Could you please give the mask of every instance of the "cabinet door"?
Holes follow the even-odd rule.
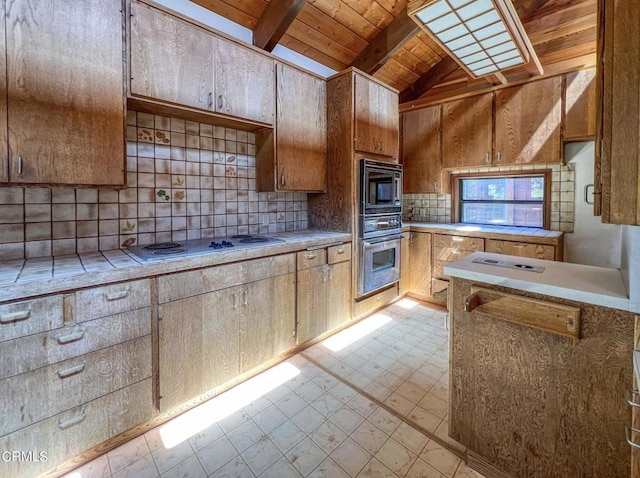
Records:
[[[275,356],[295,346],[293,336],[295,321],[295,309],[294,305],[295,289],[295,274],[291,273],[255,282],[245,285],[243,290],[240,311],[240,371],[245,372],[269,360]]]
[[[216,37],[214,58],[215,64],[215,108],[217,112],[267,124],[273,124],[274,120],[275,98],[275,85],[274,60],[250,49]]]
[[[123,63],[123,2],[98,0],[40,1],[16,0],[6,3],[7,78],[10,178],[11,182],[101,185],[121,185],[125,183]]]
[[[297,296],[297,343],[301,344],[321,334],[327,330],[327,306],[326,297],[327,265],[320,266],[298,271]]]
[[[441,165],[442,153],[441,130],[441,106],[435,106],[403,114],[402,135],[403,193],[433,193],[440,192],[442,186],[441,181]]]
[[[239,352],[239,326],[238,311],[241,304],[244,288],[240,286],[171,302],[161,305],[159,311],[159,369],[160,411],[165,412],[235,377],[240,373]]]
[[[595,69],[591,69],[570,73],[565,76],[566,85],[565,92],[565,110],[564,133],[563,139],[566,141],[575,141],[591,139],[595,138],[596,122],[596,83],[595,79],[596,73]]]
[[[454,168],[478,166],[487,166],[491,164],[492,141],[492,109],[493,93],[485,94],[444,104],[442,115],[442,137],[443,145],[442,168]]]
[[[6,74],[0,74],[0,92],[5,92],[0,95],[0,182],[7,182],[9,177],[8,172],[9,165],[8,156],[7,129],[7,97],[6,93],[7,89],[7,82]],[[1,2],[0,7],[0,65],[6,65],[5,18],[5,2]]]
[[[431,294],[431,233],[412,232],[410,236],[410,253],[411,259],[409,291],[418,298],[428,298]]]
[[[326,82],[320,79],[283,64],[279,63],[277,67],[277,100],[276,157],[277,167],[276,179],[279,190],[308,191],[325,191],[326,184]]]
[[[495,138],[495,165],[512,164],[528,164],[532,163],[547,164],[561,162],[561,104],[562,78],[558,76],[496,91]]]
[[[351,261],[346,261],[330,265],[328,271],[327,294],[327,329],[330,330],[339,326],[351,320]]]
[[[399,125],[398,94],[370,80],[359,75],[355,75],[355,141],[354,148],[359,151],[368,152],[388,156],[397,157],[398,149],[398,131]]]
[[[188,106],[204,109],[212,109],[213,81],[213,38],[211,34],[197,27],[149,6],[132,1],[131,8],[130,72],[131,78],[131,94],[157,99]]]
[[[488,252],[504,254],[523,257],[527,257],[548,260],[555,260],[555,247],[550,245],[526,243],[519,242],[488,239],[486,250]]]

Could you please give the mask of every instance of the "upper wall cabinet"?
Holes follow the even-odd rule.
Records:
[[[250,48],[222,38],[207,30],[144,3],[133,1],[131,5],[130,78],[130,94],[134,97],[153,101],[158,100],[168,106],[195,108],[239,120],[268,125],[273,125],[275,112],[275,64],[273,59]]]
[[[598,0],[599,28],[597,95],[598,113],[596,151],[596,188],[601,188],[601,206],[602,220],[607,223],[640,225],[640,28],[640,9],[637,2],[608,1]]]
[[[595,79],[596,73],[595,69],[589,69],[570,73],[565,76],[566,85],[565,90],[565,124],[563,136],[564,141],[577,141],[592,140],[595,138],[596,126],[596,83]]]
[[[318,192],[326,190],[326,110],[326,81],[284,64],[277,63],[277,112],[275,132],[271,129],[264,129],[258,132],[256,137],[257,149],[257,186],[259,191],[305,191]]]
[[[0,84],[0,122],[8,121],[8,166],[0,174],[0,180],[15,183],[32,183],[86,185],[124,185],[124,133],[125,123],[123,77],[123,4],[119,1],[89,0],[43,1],[15,0],[1,3],[5,8],[6,32],[1,35],[0,46],[6,37],[6,59],[7,85]],[[0,144],[6,145],[4,124],[0,124]],[[3,47],[0,60],[5,60]]]
[[[442,191],[441,167],[442,150],[441,129],[441,113],[442,107],[439,105],[414,111],[405,112],[402,116],[402,141],[403,189],[403,193],[438,193]]]
[[[497,90],[495,94],[495,165],[524,164],[536,163],[541,164],[559,163],[561,158],[562,76],[558,76],[525,84],[524,85]]]
[[[357,73],[355,79],[355,130],[354,147],[356,151],[366,152],[398,158],[399,134],[399,116],[398,93]]]
[[[7,98],[6,94],[0,94],[0,182],[8,182],[8,170],[9,166],[8,155],[7,130]],[[6,65],[5,22],[1,20],[5,18],[5,2],[0,3],[0,65]],[[6,74],[0,74],[0,92],[6,92]]]
[[[147,5],[134,2],[131,5],[131,29],[130,46],[131,52],[130,75],[130,90],[131,94],[204,109],[211,109],[213,101],[213,86],[214,82],[213,63],[214,40],[211,34],[204,30]]]
[[[492,108],[493,94],[489,93],[444,104],[442,116],[443,140],[443,147],[442,168],[455,168],[481,166],[491,166],[492,140]]]

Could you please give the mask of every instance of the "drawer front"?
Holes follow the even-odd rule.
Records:
[[[219,290],[259,280],[295,272],[295,253],[245,261],[198,270],[162,276],[158,278],[158,303],[163,303]]]
[[[491,239],[487,241],[487,252],[499,253],[504,254],[525,257],[549,260],[555,260],[555,247],[550,245],[537,244],[518,242],[494,240]]]
[[[433,234],[433,243],[434,249],[454,249],[471,252],[480,251],[484,251],[484,239],[480,238],[468,237],[452,235]]]
[[[0,305],[0,342],[17,338],[62,327],[64,322],[63,295],[56,295],[42,298],[8,304]]]
[[[311,268],[323,265],[327,263],[327,253],[326,249],[316,249],[318,250],[306,251],[301,251],[296,254],[297,270],[302,270]]]
[[[351,244],[342,244],[344,245],[332,246],[327,248],[328,256],[328,264],[333,264],[346,261],[351,259],[352,255]]]
[[[150,307],[82,323],[72,324],[54,331],[37,334],[5,342],[0,342],[0,379],[27,372],[45,366],[75,357],[97,350],[150,334],[151,322]]]
[[[142,308],[150,306],[150,281],[147,279],[136,281],[111,285],[76,292],[76,321],[85,321],[108,316],[128,311]]]
[[[398,296],[398,286],[396,285],[377,294],[355,303],[355,317],[359,318],[369,314],[389,303]]]
[[[42,460],[1,462],[0,467],[4,477],[33,477],[53,468],[112,437],[151,419],[153,415],[152,396],[152,379],[145,380],[69,410],[0,438],[0,450],[32,452],[37,458],[41,452],[46,453],[46,461]]]
[[[151,376],[151,339],[148,335],[143,337],[72,359],[22,374],[0,381],[0,414],[4,417],[0,423],[0,436],[14,431],[64,411],[143,380]]]

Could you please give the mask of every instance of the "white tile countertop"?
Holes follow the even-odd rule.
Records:
[[[481,252],[475,252],[444,267],[444,273],[450,276],[487,284],[495,285],[596,305],[628,311],[631,304],[620,270],[593,266]],[[484,264],[473,262],[481,257],[499,261],[506,261],[544,267],[543,271],[539,273]]]
[[[414,222],[403,222],[403,226],[415,230],[425,229],[430,230],[440,230],[456,234],[472,236],[475,234],[497,234],[502,235],[525,236],[556,238],[561,236],[564,232],[547,230],[538,228],[526,227],[498,226],[458,223],[436,223]]]
[[[0,263],[0,301],[12,300],[46,294],[165,274],[286,253],[329,244],[351,242],[352,234],[309,229],[290,232],[268,233],[269,237],[280,239],[285,241],[247,249],[229,250],[194,256],[172,257],[159,261],[147,262],[142,261],[125,250],[115,250],[51,257],[13,260]]]

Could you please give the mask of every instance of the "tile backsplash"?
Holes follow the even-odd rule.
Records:
[[[307,195],[303,193],[256,193],[255,135],[244,131],[144,113],[129,111],[127,115],[127,188],[118,190],[107,188],[67,188],[11,187],[0,188],[0,261],[116,249],[125,245],[251,233],[253,234],[307,229]]]
[[[551,169],[551,206],[550,229],[559,231],[572,232],[574,221],[574,205],[575,185],[574,172],[571,165],[531,165],[470,169],[456,171],[457,173],[517,171],[543,169]],[[451,223],[452,194],[403,194],[403,219],[424,222]]]

